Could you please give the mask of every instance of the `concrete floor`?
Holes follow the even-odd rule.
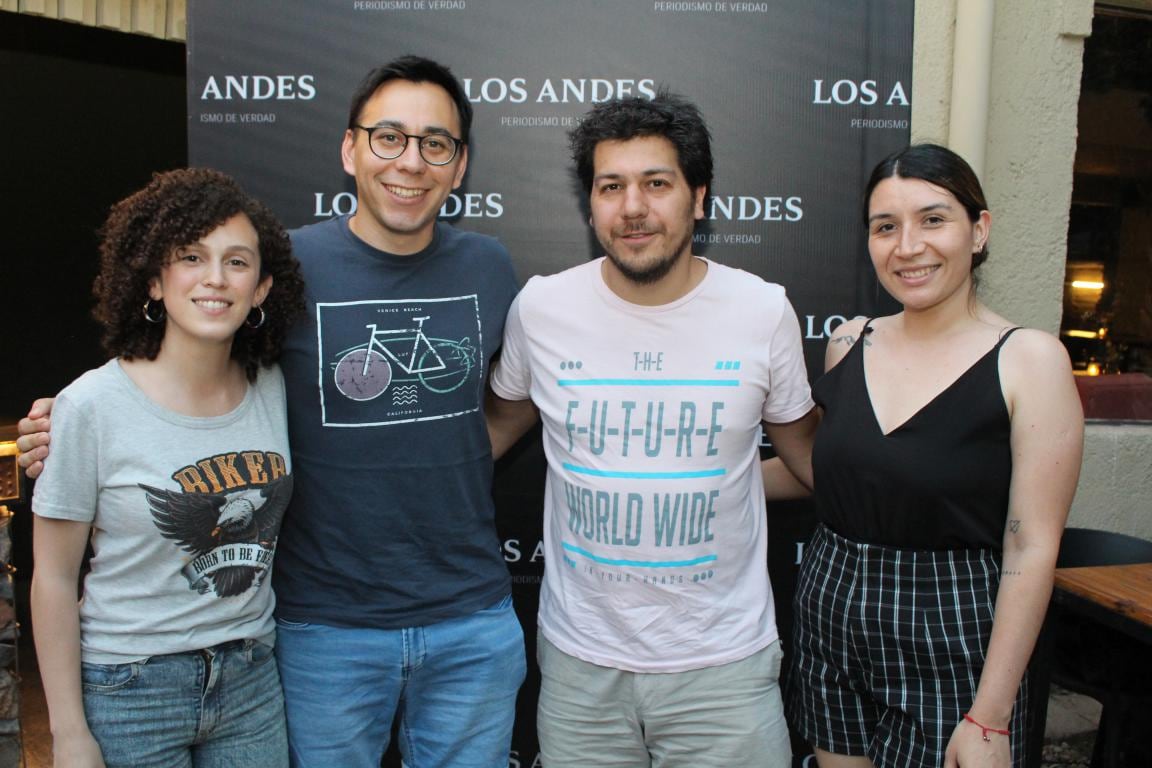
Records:
[[[1099,722],[1101,705],[1093,699],[1053,686],[1049,701],[1049,706],[1045,731],[1046,741],[1067,739],[1089,733],[1094,733]]]
[[[1045,743],[1042,768],[1089,768],[1095,733],[1100,719],[1101,705],[1093,699],[1053,686],[1049,700],[1045,732]]]

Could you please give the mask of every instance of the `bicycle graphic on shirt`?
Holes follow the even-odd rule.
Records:
[[[337,390],[353,401],[369,401],[381,395],[393,383],[418,381],[427,390],[439,394],[452,392],[463,385],[475,364],[475,348],[468,337],[457,340],[427,337],[422,326],[431,316],[412,317],[415,327],[402,329],[381,329],[375,324],[368,324],[369,337],[367,342],[337,353],[338,361],[335,365],[334,378]]]

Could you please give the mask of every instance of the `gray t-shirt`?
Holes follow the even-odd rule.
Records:
[[[92,523],[92,555],[80,608],[82,660],[92,663],[123,663],[156,655],[189,651],[239,639],[257,639],[272,644],[274,600],[268,576],[292,484],[285,411],[284,381],[278,367],[262,369],[238,408],[219,417],[188,417],[165,409],[148,398],[125,373],[116,359],[78,378],[60,393],[53,408],[53,453],[35,487],[33,510],[38,516]]]

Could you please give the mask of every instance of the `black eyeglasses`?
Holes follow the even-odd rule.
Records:
[[[355,127],[365,131],[368,135],[370,149],[377,157],[387,160],[394,159],[400,156],[406,151],[409,140],[417,139],[419,155],[430,165],[441,166],[448,164],[454,159],[462,142],[461,140],[446,134],[410,135],[387,126],[371,126],[355,125]]]

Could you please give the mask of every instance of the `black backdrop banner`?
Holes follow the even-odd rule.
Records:
[[[188,9],[189,164],[219,168],[235,176],[292,227],[355,211],[354,181],[343,172],[339,154],[351,93],[369,68],[409,52],[442,61],[462,80],[475,109],[468,175],[440,214],[462,228],[497,236],[510,250],[520,278],[560,271],[599,255],[568,157],[566,133],[593,104],[620,95],[650,96],[665,87],[699,104],[710,125],[716,168],[712,197],[694,237],[694,252],[783,284],[801,320],[810,375],[818,376],[828,334],[842,319],[889,310],[892,302],[878,287],[868,260],[859,210],[861,190],[874,163],[909,142],[913,0],[772,0],[765,2],[662,0],[376,0],[196,0]],[[534,649],[536,593],[544,563],[540,547],[543,461],[537,438],[528,438],[498,468],[496,497],[505,558],[513,574],[518,611]],[[791,624],[790,600],[798,558],[813,523],[808,503],[770,505],[769,562],[784,639]],[[537,674],[533,669],[522,691],[510,767],[539,765],[534,733]]]

